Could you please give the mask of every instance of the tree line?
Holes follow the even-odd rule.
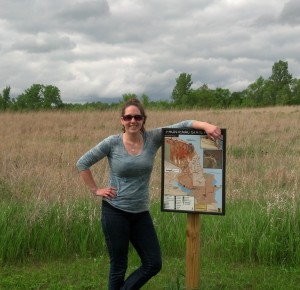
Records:
[[[36,110],[43,109],[62,108],[64,105],[61,99],[60,90],[56,86],[50,85],[33,84],[30,88],[26,90],[16,98],[10,98],[10,85],[3,89],[2,96],[0,93],[0,110],[12,110],[16,111],[21,110]]]
[[[280,60],[272,65],[272,74],[267,80],[261,76],[244,90],[239,92],[231,92],[227,89],[221,88],[211,89],[205,84],[196,89],[192,88],[193,83],[191,74],[185,73],[181,73],[176,79],[176,83],[170,97],[170,100],[151,101],[148,95],[144,94],[140,96],[131,93],[123,94],[121,100],[116,103],[93,102],[82,104],[63,103],[61,99],[61,94],[59,89],[52,85],[33,84],[31,87],[15,98],[10,98],[10,86],[5,87],[0,95],[0,111],[10,110],[12,111],[61,109],[68,110],[101,110],[118,108],[122,103],[130,98],[135,97],[139,98],[145,107],[159,109],[169,109],[200,108],[208,109],[211,108],[230,108],[253,107],[260,107],[282,105],[300,105],[300,79],[295,78],[288,72],[288,62]]]

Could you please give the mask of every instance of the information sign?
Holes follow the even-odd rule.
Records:
[[[225,180],[226,158],[226,129],[221,129],[222,139],[214,141],[203,130],[189,129],[163,128],[162,163],[161,210],[166,211],[209,214],[221,215],[225,215]]]

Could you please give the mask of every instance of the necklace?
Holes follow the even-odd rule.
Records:
[[[142,136],[140,135],[138,140],[135,144],[134,142],[130,143],[127,141],[127,143],[130,147],[130,151],[133,152],[135,152],[138,148],[136,147],[140,147],[139,146],[142,142]]]
[[[136,151],[136,147],[139,146],[140,142],[140,138],[137,143],[133,143],[129,144],[131,148],[131,151],[134,152]]]

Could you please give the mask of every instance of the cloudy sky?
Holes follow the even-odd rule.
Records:
[[[0,0],[0,90],[9,85],[11,89],[11,96],[20,94],[33,84],[55,85],[60,89],[63,102],[84,102],[116,97],[121,98],[124,93],[148,94],[150,100],[169,99],[179,74],[183,72],[191,74],[195,89],[205,83],[212,89],[218,87],[227,88],[231,91],[243,90],[260,76],[267,78],[271,75],[272,65],[279,60],[288,61],[290,74],[300,79],[300,1],[296,0],[135,0]]]

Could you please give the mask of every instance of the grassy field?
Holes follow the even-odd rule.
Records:
[[[26,113],[0,113],[0,289],[106,289],[108,266],[108,259],[99,221],[99,200],[92,197],[81,181],[75,168],[76,161],[86,151],[108,135],[120,132],[119,112],[108,111],[104,112],[48,112]],[[300,281],[300,208],[299,204],[300,154],[300,106],[241,110],[148,112],[147,128],[162,126],[186,119],[205,120],[227,129],[226,216],[201,216],[201,289],[297,289]],[[186,214],[161,213],[159,208],[160,188],[160,151],[156,158],[151,185],[152,212],[163,251],[164,265],[162,273],[150,282],[144,289],[184,289],[185,247]],[[108,174],[108,164],[104,161],[93,169],[101,184],[105,184]],[[137,257],[132,253],[131,268],[138,264]]]

